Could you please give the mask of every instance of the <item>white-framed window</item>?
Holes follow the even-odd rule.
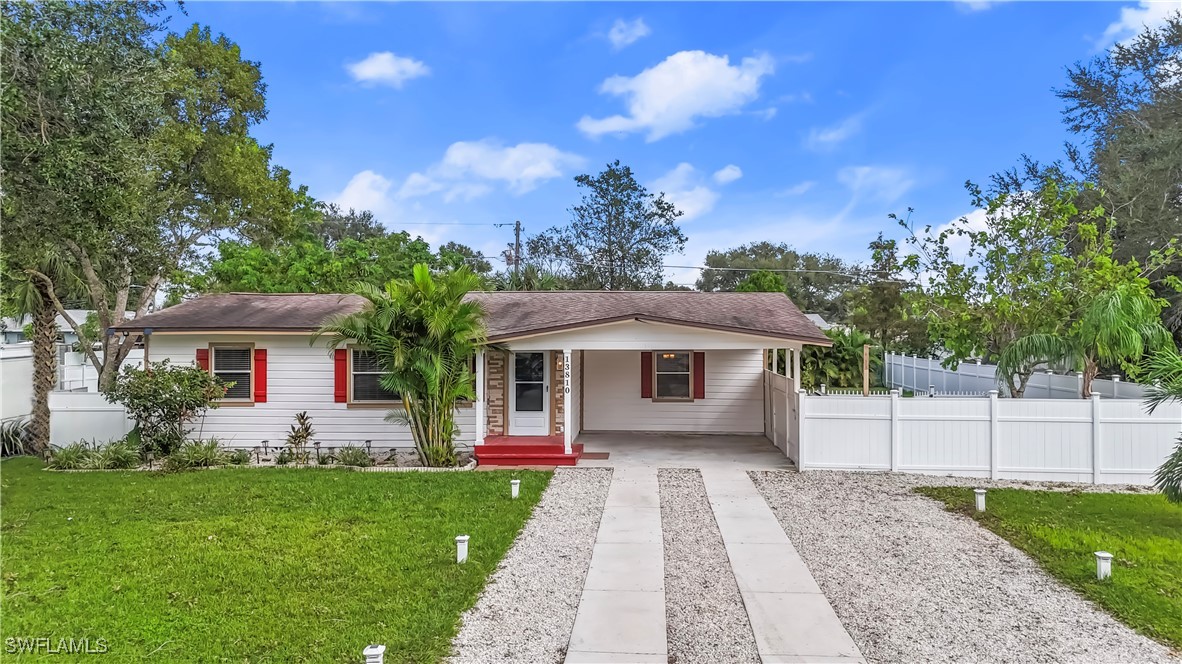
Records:
[[[216,344],[210,346],[210,372],[225,383],[232,383],[223,397],[223,401],[246,402],[253,402],[253,379],[254,367],[253,360],[254,350],[253,345],[233,344]]]
[[[400,401],[400,396],[395,392],[390,391],[381,386],[380,379],[384,372],[381,368],[376,354],[369,350],[350,348],[350,402],[363,404],[370,403],[387,403]]]
[[[653,401],[693,401],[693,356],[691,351],[660,351],[653,353],[654,384]]]

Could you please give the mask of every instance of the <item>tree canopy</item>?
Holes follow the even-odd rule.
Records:
[[[757,270],[776,270],[784,285],[782,289],[803,311],[820,314],[831,320],[843,318],[840,295],[852,282],[853,267],[836,257],[828,254],[802,253],[781,242],[760,241],[746,244],[725,251],[711,250],[706,257],[706,267],[695,284],[699,291],[737,291],[740,284]]]
[[[675,222],[682,214],[662,193],[653,195],[637,182],[630,168],[616,160],[597,175],[581,174],[574,179],[583,192],[581,203],[570,209],[571,221],[567,226],[553,228],[528,240],[527,245],[531,254],[554,259],[568,283],[575,288],[613,290],[641,290],[660,287],[664,280],[664,260],[669,255],[683,251],[687,239]]]

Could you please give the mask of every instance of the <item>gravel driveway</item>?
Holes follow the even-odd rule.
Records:
[[[708,664],[760,662],[755,639],[719,528],[716,522],[700,472],[695,469],[659,469],[658,475],[664,548],[667,637],[670,660],[683,664],[703,663]]]
[[[531,518],[492,576],[474,607],[463,615],[461,628],[453,643],[453,663],[502,661],[537,663],[562,662],[574,622],[612,474],[609,468],[581,469],[559,468],[555,473]]]
[[[927,485],[999,486],[987,481],[895,474],[814,471],[806,472],[751,472],[753,479],[851,635],[869,660],[879,662],[953,661],[980,662],[1175,662],[1165,647],[1139,635],[1047,575],[1031,559],[974,521],[945,511],[940,503],[909,492],[913,487]],[[1056,487],[1021,485],[1029,489]]]

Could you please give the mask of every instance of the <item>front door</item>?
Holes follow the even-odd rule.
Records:
[[[549,352],[514,352],[511,366],[510,415],[509,435],[550,435],[549,416],[549,373],[550,363]]]

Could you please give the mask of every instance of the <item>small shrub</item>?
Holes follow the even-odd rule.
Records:
[[[350,466],[368,467],[374,465],[373,459],[365,449],[352,445],[340,448],[336,455],[337,460],[340,464]]]
[[[216,439],[211,439],[207,441],[187,441],[175,450],[168,458],[165,464],[165,470],[181,470],[193,468],[208,467],[222,465],[224,461],[224,454]]]
[[[125,439],[97,446],[93,449],[87,467],[93,469],[128,469],[138,467],[141,461],[139,450],[134,444]]]
[[[317,455],[317,461],[318,465],[330,465],[336,462],[336,457],[330,453],[326,455]]]
[[[292,460],[305,465],[309,459],[307,448],[315,434],[311,421],[311,418],[306,411],[295,414],[296,423],[291,426],[291,430],[287,437],[287,445],[292,454]]]
[[[0,426],[0,445],[2,449],[0,453],[4,457],[30,454],[34,452],[28,433],[28,421],[24,416],[3,422]]]
[[[278,465],[286,465],[292,462],[293,458],[293,454],[288,448],[284,448],[275,456],[275,463]]]
[[[151,451],[158,456],[167,456],[184,444],[189,422],[198,419],[207,409],[218,407],[217,400],[224,396],[227,386],[201,367],[172,365],[166,360],[159,363],[153,363],[150,372],[131,365],[125,366],[107,397],[109,401],[123,405],[131,418],[135,420],[145,451]]]
[[[243,449],[235,449],[227,454],[225,458],[229,464],[238,466],[249,465],[251,458],[251,454],[249,450]]]
[[[83,440],[64,447],[51,449],[48,465],[49,468],[61,470],[75,470],[89,467],[94,451],[91,446]]]

